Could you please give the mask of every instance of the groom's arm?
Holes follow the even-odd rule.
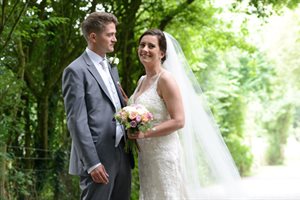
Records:
[[[62,86],[65,108],[67,116],[67,123],[69,131],[78,154],[86,169],[89,169],[94,166],[100,163],[100,161],[94,144],[88,123],[88,117],[85,99],[85,92],[84,88],[83,75],[81,70],[69,67],[64,70],[62,82]]]
[[[123,89],[120,83],[118,82],[117,82],[119,89],[120,90],[124,100],[126,106],[128,102],[128,100],[129,99],[126,93]]]

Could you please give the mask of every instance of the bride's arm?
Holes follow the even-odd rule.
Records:
[[[158,82],[157,91],[158,93],[164,101],[166,105],[168,112],[170,116],[170,119],[159,124],[153,128],[151,130],[144,133],[144,137],[155,137],[167,135],[183,127],[184,125],[185,118],[184,111],[181,94],[178,86],[177,83],[173,77],[169,72],[165,71],[161,76]]]

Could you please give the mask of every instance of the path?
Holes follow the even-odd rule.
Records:
[[[250,199],[265,200],[296,200],[300,200],[300,165],[296,165],[292,166],[266,166],[261,168],[256,175],[243,179],[243,185],[250,197]]]
[[[299,152],[300,147],[299,143],[294,143],[288,146],[291,147],[287,151],[289,157],[286,165],[278,166],[266,166],[260,167],[254,175],[250,177],[243,178],[243,183],[244,187],[248,193],[251,200],[300,200],[300,150]]]

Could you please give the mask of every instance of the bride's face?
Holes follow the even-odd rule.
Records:
[[[141,39],[138,50],[138,55],[140,60],[143,64],[150,63],[160,63],[164,55],[164,53],[160,50],[157,36],[150,35],[146,35]]]

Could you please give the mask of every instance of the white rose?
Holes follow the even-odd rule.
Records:
[[[119,63],[119,59],[116,57],[110,57],[109,60],[110,63],[114,65],[118,65]]]
[[[118,65],[119,63],[119,58],[115,57],[115,58],[113,62],[114,64]]]

